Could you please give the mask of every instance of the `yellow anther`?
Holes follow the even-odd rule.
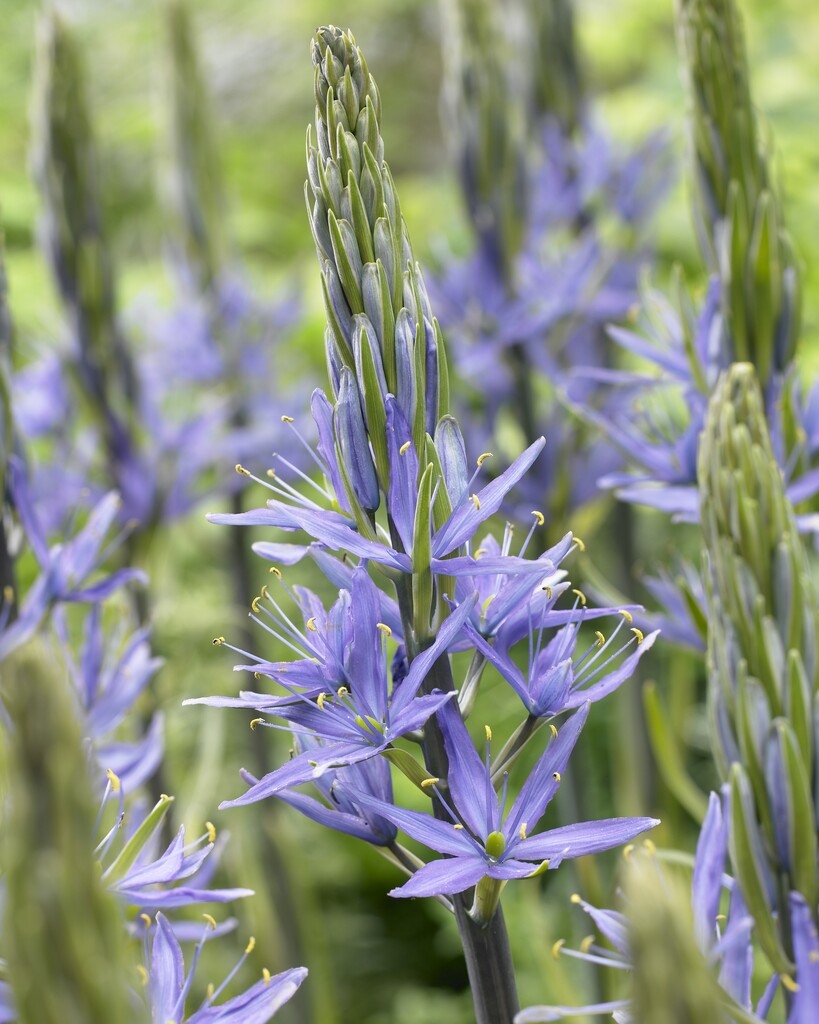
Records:
[[[146,928],[150,928],[152,924],[152,919],[148,914],[143,912],[139,915],[144,924]]]
[[[570,902],[575,905],[578,905],[583,901],[580,895],[574,892],[570,897]]]
[[[585,552],[586,546],[582,539],[574,534],[573,539],[577,547],[581,552]]]
[[[260,596],[265,599],[269,599],[269,590],[267,585],[263,585],[260,591]]]
[[[263,980],[265,985],[269,985],[271,978],[270,972],[267,968],[263,968],[262,973]]]
[[[399,455],[403,455],[408,451],[411,446],[412,442],[409,440],[400,446],[399,451]]]
[[[320,710],[324,710],[324,706],[326,698],[326,694],[323,692],[318,695],[317,700],[317,705]]]
[[[819,962],[819,951],[813,950],[809,954],[809,962],[814,963]]]
[[[555,960],[559,958],[562,948],[565,944],[565,939],[559,939],[552,945],[551,950],[552,955]]]
[[[276,473],[275,469],[269,467],[266,471],[266,475],[268,478],[275,479],[277,474]]]
[[[245,949],[245,954],[249,954],[253,952],[256,944],[255,936],[250,936],[247,945]]]
[[[484,461],[488,459],[493,457],[493,452],[483,452],[477,459],[477,466],[481,467]]]
[[[316,619],[315,616],[311,616],[306,623],[307,629],[313,632],[317,632],[317,628],[315,624]]]
[[[384,633],[386,637],[392,637],[392,631],[390,627],[384,623],[378,622],[380,623],[376,623],[376,627]]]
[[[281,422],[286,424],[293,423],[294,421],[293,417],[285,415],[281,415]]]
[[[490,725],[485,725],[485,733],[487,742],[491,744],[492,738],[492,731]]]
[[[475,559],[478,559],[487,552],[485,547],[479,547],[474,554]]]
[[[349,691],[347,687],[341,686],[337,691],[338,698],[343,698],[348,695]]]
[[[547,585],[541,586],[541,590],[545,592],[548,600],[552,599],[553,592],[551,587]]]
[[[212,639],[212,644],[215,646],[222,646],[225,642],[225,636],[217,636]]]
[[[276,566],[272,566],[268,569],[269,573],[274,575],[281,579],[283,574],[281,572]]]
[[[213,823],[207,820],[205,824],[209,842],[214,843],[216,839],[217,832],[215,827]]]
[[[545,518],[542,512],[538,510],[534,510],[530,513],[536,519],[538,526],[543,526],[545,522]]]
[[[624,609],[620,609],[619,614],[630,624],[633,620],[633,616],[628,610]]]
[[[527,837],[527,823],[523,822],[520,827],[519,832],[520,839],[524,841]]]
[[[562,777],[560,772],[554,772],[553,774],[553,778],[556,782],[560,782]]]
[[[639,303],[634,303],[628,308],[626,316],[629,323],[634,323],[637,321],[640,311],[640,307]]]
[[[170,801],[174,800],[174,797],[169,796],[168,794],[164,793],[160,794],[160,801]]]
[[[477,494],[471,495],[469,500],[472,502],[476,510],[480,510],[481,504]]]
[[[259,604],[261,600],[261,596],[256,596],[251,603],[251,608],[254,613],[259,613]]]
[[[800,987],[792,977],[785,973],[781,973],[780,977],[783,987],[793,994],[800,990]]]
[[[606,636],[599,630],[594,632],[597,639],[598,646],[603,647],[606,642]]]
[[[558,733],[558,729],[553,723],[549,723],[549,728],[552,734],[553,738],[557,739]]]
[[[202,917],[214,932],[217,928],[217,924],[215,918],[211,915],[207,913],[203,913]]]
[[[595,934],[590,934],[585,937],[581,942],[579,947],[581,952],[587,954],[594,942],[595,938]]]
[[[309,760],[308,763],[310,766],[315,768],[318,767],[318,762],[317,762],[313,760]]]
[[[723,914],[718,914],[715,919],[717,923],[723,923],[728,920],[727,919],[727,915]]]
[[[635,848],[635,844],[631,843],[627,844],[623,850],[623,855],[624,859],[629,860]]]
[[[143,987],[147,986],[149,980],[149,976],[147,971],[143,964],[136,964],[136,970],[140,979],[140,982]]]
[[[651,839],[643,839],[643,845],[644,849],[647,855],[652,856],[656,856],[656,846]]]
[[[250,727],[251,730],[255,731],[258,725],[264,722],[264,718],[256,718],[250,721]]]
[[[452,827],[456,830],[462,830],[464,829],[464,825],[460,823],[455,823]]]
[[[215,994],[215,986],[213,983],[209,983],[206,987],[206,999],[209,1003],[212,1000]]]
[[[430,777],[421,781],[420,786],[425,789],[435,786],[440,780],[438,777]]]
[[[587,603],[587,600],[585,595],[581,590],[577,589],[573,589],[572,591],[578,598],[582,606],[585,607]]]
[[[235,470],[238,474],[250,477],[250,472],[241,464],[237,463],[235,466]]]
[[[259,680],[262,678],[262,674],[258,671],[254,671],[253,676],[254,674],[254,679]]]
[[[109,767],[106,772],[111,788],[114,793],[119,792],[121,785],[119,778]]]
[[[636,627],[632,627],[631,631],[635,636],[639,645],[644,641],[644,635],[642,631]]]
[[[3,591],[4,601],[7,603],[11,603],[14,599],[15,593],[14,588],[8,584],[4,586]]]

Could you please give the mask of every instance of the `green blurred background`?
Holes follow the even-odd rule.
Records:
[[[159,540],[152,556],[156,646],[169,660],[158,684],[168,723],[169,771],[181,817],[198,833],[206,817],[234,833],[224,869],[232,882],[256,887],[260,896],[235,910],[241,921],[237,955],[249,930],[258,935],[253,970],[308,964],[312,978],[280,1019],[324,1024],[358,1021],[374,1024],[470,1020],[470,1005],[456,931],[439,906],[389,900],[396,873],[374,851],[320,830],[284,808],[251,808],[219,815],[215,804],[240,790],[236,768],[247,759],[248,731],[224,712],[180,707],[183,696],[227,691],[233,657],[208,642],[241,621],[231,603],[220,540],[200,515]],[[308,385],[285,379],[271,383],[271,415],[304,413],[311,387],[323,384],[322,313],[313,247],[303,206],[304,134],[312,115],[312,70],[307,43],[317,25],[329,22],[353,29],[382,91],[386,150],[418,256],[432,264],[446,248],[464,249],[469,240],[439,120],[440,57],[438,0],[199,0],[192,9],[209,83],[222,166],[229,193],[229,231],[242,263],[264,293],[302,287],[307,312],[295,338]],[[167,166],[164,38],[161,3],[150,0],[75,0],[60,7],[77,31],[83,47],[102,165],[101,180],[125,306],[135,299],[167,302],[162,193]],[[657,281],[665,282],[675,261],[698,267],[685,188],[685,101],[675,47],[672,0],[586,0],[577,4],[580,43],[599,121],[616,142],[635,142],[660,127],[669,133],[679,174],[656,225]],[[806,268],[803,355],[815,366],[817,255],[819,246],[819,6],[809,0],[744,3],[755,94],[774,139],[788,221]],[[36,245],[38,198],[27,172],[30,92],[38,5],[20,0],[0,0],[0,201],[20,361],[60,333],[55,294]],[[588,975],[549,953],[555,938],[583,936],[583,921],[569,912],[568,895],[611,877],[612,861],[599,857],[597,867],[567,870],[539,885],[510,887],[506,904],[519,968],[522,1003],[589,1000]],[[618,761],[616,721],[601,717],[580,753],[580,770],[600,757]],[[660,788],[665,844],[691,847],[694,826]],[[648,668],[661,687],[694,687],[689,661],[668,652]],[[628,794],[609,793],[592,770],[581,784],[591,805],[619,804],[603,813],[636,813]],[[260,862],[262,832],[288,867],[284,878],[269,859]],[[230,957],[215,953],[214,981]],[[610,883],[604,881],[597,896],[610,897]]]

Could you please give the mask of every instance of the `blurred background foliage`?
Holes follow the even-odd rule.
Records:
[[[469,1021],[470,1001],[456,933],[440,906],[386,897],[396,874],[373,850],[322,830],[278,805],[216,814],[218,800],[239,792],[237,767],[248,759],[249,732],[233,726],[222,712],[180,707],[182,697],[225,691],[233,656],[210,646],[209,638],[238,625],[217,532],[198,515],[159,538],[149,558],[155,597],[155,645],[170,660],[158,683],[168,726],[168,775],[178,796],[176,807],[196,831],[210,817],[233,833],[224,868],[235,883],[255,887],[260,896],[237,908],[241,934],[256,932],[261,963],[276,971],[304,961],[312,977],[280,1019],[310,1024]],[[324,384],[322,311],[313,249],[302,200],[305,128],[312,116],[312,71],[307,45],[316,26],[328,22],[352,28],[380,84],[386,147],[417,253],[428,264],[449,248],[465,250],[469,237],[442,135],[439,113],[440,69],[438,0],[201,0],[192,5],[228,193],[228,234],[261,293],[303,289],[307,314],[288,343],[300,354],[308,382],[271,380],[271,416],[304,415],[311,387]],[[168,296],[164,243],[167,176],[167,68],[161,3],[155,0],[67,0],[59,7],[76,29],[83,48],[102,164],[100,180],[120,280],[121,304],[137,319],[141,303],[166,303]],[[685,186],[685,101],[675,42],[671,0],[583,0],[577,4],[580,43],[599,121],[613,140],[634,143],[659,127],[668,131],[679,175],[656,225],[657,281],[665,284],[675,263],[699,267]],[[747,0],[743,5],[755,94],[772,133],[789,226],[805,268],[804,364],[816,368],[819,225],[819,6],[809,0]],[[29,112],[37,4],[26,0],[0,0],[0,194],[19,362],[60,334],[56,295],[37,247],[38,198],[28,172]],[[610,896],[611,858],[542,878],[539,899],[532,886],[509,887],[506,906],[518,964],[522,1003],[579,1001],[592,998],[582,966],[551,958],[552,942],[583,927],[567,901],[575,886],[604,901]],[[583,802],[603,813],[639,813],[628,792],[615,793],[624,737],[616,709],[598,715],[576,756]],[[696,685],[689,658],[670,650],[649,666],[674,710],[690,706]],[[665,825],[657,843],[691,848],[693,823],[660,785],[641,781]],[[263,829],[290,873],[284,881],[255,853]],[[648,530],[663,537],[657,517],[639,513]],[[686,740],[696,749],[697,717]],[[599,758],[607,758],[612,772],[600,772]],[[270,901],[278,907],[278,920],[271,924]]]

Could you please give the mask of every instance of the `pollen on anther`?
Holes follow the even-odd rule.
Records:
[[[577,905],[581,903],[582,899],[579,894],[573,893],[570,897],[570,903]]]
[[[212,644],[215,646],[222,646],[225,642],[225,636],[219,636],[212,639]]]
[[[263,585],[260,591],[260,597],[267,599],[269,596],[269,590],[267,586]]]
[[[307,629],[313,632],[317,632],[317,628],[315,624],[316,619],[315,616],[311,616],[306,623]]]
[[[341,698],[345,697],[349,692],[348,688],[344,686],[340,686],[337,692],[338,697]]]
[[[581,552],[585,552],[586,546],[582,539],[576,535],[573,535],[573,540],[577,547]]]
[[[250,472],[242,465],[238,462],[235,466],[235,470],[238,474],[250,477]]]
[[[650,856],[656,855],[656,846],[651,839],[644,839],[642,844],[646,853]]]
[[[577,589],[573,589],[572,592],[577,596],[583,607],[585,607],[587,603],[587,599],[585,595],[581,590]]]
[[[594,632],[597,638],[597,642],[600,647],[604,646],[606,642],[606,636],[599,630]]]
[[[542,512],[538,510],[534,510],[530,513],[536,519],[538,526],[543,526],[545,522],[545,518]]]
[[[524,841],[527,837],[527,823],[523,822],[520,827],[519,832],[520,839]]]
[[[553,774],[553,778],[556,782],[560,782],[562,777],[560,772],[554,772]]]
[[[271,978],[270,972],[267,968],[263,968],[262,972],[262,976],[265,986],[269,985]]]
[[[269,573],[274,575],[278,577],[278,578],[282,578],[282,574],[280,570],[275,566],[271,566],[268,571]]]
[[[586,955],[594,942],[595,938],[595,934],[590,934],[585,937],[581,942],[579,947],[581,951]]]
[[[789,992],[794,993],[798,992],[800,988],[799,984],[789,975],[785,973],[780,974],[780,979],[784,988],[786,988]]]
[[[206,999],[209,1003],[212,1000],[215,994],[215,986],[212,982],[207,984],[206,991]]]
[[[293,423],[294,421],[293,417],[285,415],[281,415],[281,422],[286,424]]]
[[[261,597],[257,595],[251,603],[251,608],[254,613],[259,613],[259,604],[261,600]]]
[[[217,924],[215,918],[211,915],[207,913],[202,914],[203,918],[207,923],[214,932],[217,928]]]
[[[644,634],[640,629],[636,627],[632,627],[631,631],[635,636],[637,640],[638,644],[642,643],[644,639]]]
[[[380,623],[376,623],[376,627],[384,633],[386,637],[392,637],[392,631],[390,627],[384,623],[378,622]]]
[[[275,479],[277,475],[275,469],[271,467],[266,470],[266,475],[268,478]]]
[[[631,613],[626,609],[620,609],[619,613],[629,624],[633,621],[633,617]]]
[[[480,510],[481,506],[480,500],[477,495],[478,494],[474,494],[470,496],[470,502],[472,502],[476,510]]]
[[[149,976],[147,971],[143,964],[136,964],[136,970],[140,979],[140,982],[143,987],[147,986],[149,980]]]
[[[429,777],[429,778],[422,780],[420,784],[421,788],[426,789],[434,786],[439,783],[440,779],[437,777]]]
[[[549,723],[549,728],[552,734],[553,738],[557,739],[558,733],[558,729],[553,723]]]
[[[403,455],[408,451],[411,446],[412,442],[409,440],[400,446],[399,451],[399,455]]]
[[[559,958],[562,948],[565,944],[565,939],[559,939],[552,945],[551,950],[552,955],[555,960]]]
[[[483,452],[477,459],[477,466],[481,467],[483,463],[488,459],[493,457],[493,452]]]
[[[327,695],[323,692],[318,695],[317,700],[317,705],[319,709],[323,711],[326,698]]]
[[[106,772],[112,791],[115,793],[120,790],[121,783],[119,778],[109,767]]]
[[[258,725],[264,722],[264,718],[256,718],[250,721],[250,730],[255,731]]]
[[[491,744],[492,738],[492,731],[490,725],[485,725],[485,733],[487,742]]]
[[[460,823],[455,823],[452,827],[456,830],[462,830],[464,829],[464,825]]]
[[[627,844],[623,851],[623,855],[624,859],[629,860],[635,848],[634,844]]]
[[[213,823],[207,820],[205,824],[209,842],[213,844],[216,840],[216,829]]]
[[[255,947],[256,941],[254,936],[250,936],[247,945],[245,949],[245,953],[248,954],[252,953]]]
[[[152,919],[148,914],[143,912],[139,915],[141,920],[144,922],[146,928],[149,930],[152,924]]]
[[[547,594],[547,599],[551,600],[553,592],[551,586],[545,585],[540,588]]]

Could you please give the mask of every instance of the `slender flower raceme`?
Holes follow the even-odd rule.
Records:
[[[259,541],[254,547],[276,577],[252,602],[251,619],[292,652],[290,661],[269,660],[218,637],[213,641],[240,654],[239,670],[276,684],[276,693],[240,689],[239,695],[191,701],[254,711],[251,728],[283,728],[294,734],[291,759],[261,778],[243,770],[246,792],[225,804],[242,806],[275,795],[314,820],[379,848],[411,878],[394,895],[434,896],[454,913],[463,945],[478,1024],[510,1024],[517,1007],[514,969],[500,903],[502,886],[574,857],[615,847],[657,823],[651,818],[607,819],[535,831],[558,785],[593,699],[618,686],[653,640],[634,628],[631,641],[642,649],[625,654],[601,634],[575,659],[579,624],[617,611],[588,608],[581,592],[567,608],[556,604],[570,587],[561,563],[581,542],[569,534],[537,557],[528,553],[545,516],[536,510],[530,529],[515,553],[509,526],[501,542],[478,535],[545,446],[542,437],[489,483],[477,483],[491,452],[482,452],[473,471],[458,423],[449,413],[445,352],[383,155],[378,91],[351,33],[322,27],[314,38],[316,134],[308,137],[308,206],[320,261],[328,326],[326,337],[331,396],[315,391],[311,405],[319,440],[313,459],[323,479],[314,480],[283,457],[266,481],[236,467],[274,494],[265,507],[241,514],[210,516],[215,522],[273,527],[310,536],[311,544]],[[527,704],[523,722],[495,759],[480,756],[463,721],[474,712],[485,667],[496,666]],[[313,592],[290,586],[279,566],[293,566],[309,554],[339,593],[329,609]],[[556,734],[506,811],[509,770],[531,739]],[[398,768],[431,802],[431,814],[398,806],[384,762]],[[523,684],[513,668],[509,649],[529,636],[533,678]],[[400,830],[445,856],[425,863],[397,843]],[[473,653],[459,688],[450,655],[457,652]],[[569,719],[540,733],[541,723],[572,711]],[[312,781],[321,799],[292,790]],[[290,600],[298,608],[303,625],[286,608]],[[545,645],[544,631],[554,629],[558,637]],[[624,608],[619,629],[632,614]]]
[[[817,898],[817,831],[814,794],[815,779],[814,696],[816,689],[817,602],[791,506],[787,501],[765,423],[763,398],[752,366],[738,364],[721,380],[712,399],[699,457],[702,518],[708,566],[709,621],[708,638],[709,703],[714,755],[722,775],[731,785],[731,851],[736,877],[754,919],[760,943],[776,970],[789,980],[793,969],[788,899],[794,891],[815,911]]]

